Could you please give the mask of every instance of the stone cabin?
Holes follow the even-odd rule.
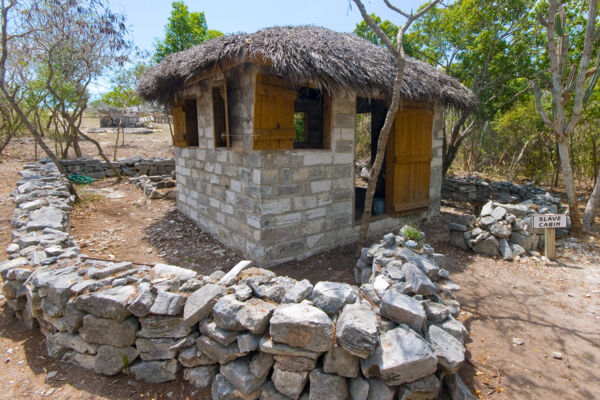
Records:
[[[137,89],[144,98],[171,106],[174,122],[178,209],[221,242],[262,266],[270,266],[292,259],[301,259],[317,253],[356,241],[364,205],[365,189],[354,184],[356,114],[371,114],[371,142],[374,149],[384,120],[396,69],[395,62],[386,51],[354,35],[334,32],[322,27],[269,27],[253,34],[239,34],[218,38],[170,56],[146,73]],[[444,107],[466,110],[475,106],[476,98],[466,87],[427,64],[412,59],[407,62],[402,89],[404,105],[397,115],[376,193],[374,216],[370,228],[372,235],[390,231],[411,220],[422,220],[439,213],[440,204]]]

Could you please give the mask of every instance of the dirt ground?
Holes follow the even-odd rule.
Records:
[[[447,220],[455,210],[445,206],[441,217],[422,226],[435,250],[447,254],[450,275],[463,288],[456,296],[462,307],[461,317],[471,334],[466,344],[468,360],[459,373],[480,399],[598,399],[600,395],[600,246],[599,238],[587,237],[577,242],[561,240],[556,265],[510,263],[478,256],[448,246]],[[103,180],[79,189],[84,201],[75,207],[71,218],[72,232],[85,253],[91,257],[149,263],[164,262],[193,268],[203,273],[219,269],[227,270],[239,260],[239,256],[212,239],[176,212],[172,200],[145,201],[141,191],[131,184]],[[0,399],[129,399],[138,398],[161,399],[209,399],[207,392],[195,392],[180,380],[167,384],[153,385],[137,382],[129,376],[103,377],[51,359],[46,355],[43,335],[36,331],[27,331],[0,299],[0,383],[4,389],[0,394]],[[347,247],[277,267],[275,271],[298,279],[352,281],[353,247]],[[13,208],[9,195],[18,179],[17,171],[31,158],[31,141],[23,140],[11,144],[0,160],[0,247],[5,247],[10,241],[9,221]],[[127,148],[119,148],[119,157],[136,155],[166,157],[172,154],[168,130],[150,135],[127,135]],[[114,134],[93,134],[110,150]],[[95,151],[86,144],[83,149],[87,155],[94,155]],[[524,345],[513,346],[513,338],[523,339]],[[561,359],[553,358],[553,352],[561,352]],[[53,371],[58,373],[47,380],[48,373]]]

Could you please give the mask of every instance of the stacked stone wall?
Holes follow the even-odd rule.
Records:
[[[534,200],[546,195],[546,190],[530,182],[523,185],[518,185],[511,182],[503,181],[494,181],[490,182],[473,175],[461,177],[457,176],[448,176],[443,180],[442,191],[443,198],[464,202],[471,201],[485,203],[489,200],[493,200],[499,203],[517,203],[528,200]]]
[[[218,271],[206,277],[190,270],[166,264],[142,265],[126,262],[106,262],[86,258],[68,233],[68,221],[71,201],[66,183],[51,163],[27,165],[14,193],[13,242],[8,248],[9,260],[0,264],[4,295],[15,314],[32,328],[39,327],[45,337],[49,356],[107,375],[129,372],[140,380],[159,383],[174,380],[181,374],[184,380],[199,388],[211,388],[212,399],[435,399],[446,384],[456,396],[470,396],[456,373],[464,361],[466,329],[455,318],[460,310],[453,293],[458,287],[443,268],[444,258],[428,247],[425,253],[419,253],[404,247],[400,235],[389,234],[379,243],[363,250],[361,262],[372,269],[369,282],[358,287],[343,283],[299,281],[241,262],[229,272]]]
[[[126,159],[120,159],[110,163],[124,176],[133,176],[148,175],[152,176],[165,175],[171,175],[175,168],[175,160],[172,158],[153,158],[145,159],[138,156]],[[68,173],[75,173],[84,175],[99,179],[110,177],[114,175],[109,164],[98,159],[84,158],[60,160]]]

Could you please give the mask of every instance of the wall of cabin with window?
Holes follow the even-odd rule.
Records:
[[[295,148],[296,134],[293,126],[294,106],[293,87],[276,79],[265,79],[263,70],[249,63],[226,71],[227,96],[229,120],[229,149],[225,140],[218,140],[225,126],[218,114],[225,93],[215,91],[223,82],[223,73],[218,73],[186,89],[182,97],[197,102],[198,146],[179,145],[175,151],[178,186],[178,209],[197,223],[201,228],[232,249],[264,266],[274,265],[288,260],[300,258],[356,241],[358,228],[354,221],[354,151],[356,112],[356,95],[349,93],[323,98],[322,115],[311,119],[323,123],[321,148]],[[429,195],[432,201],[429,208],[419,210],[416,217],[421,219],[439,212],[441,172],[441,109],[435,108],[433,121],[430,185]],[[379,234],[414,219],[415,215],[396,215],[378,219],[371,224],[371,233]],[[279,107],[280,98],[287,98],[288,107],[280,113],[272,108]],[[317,106],[309,101],[308,108]],[[267,113],[258,112],[263,109],[271,110]]]

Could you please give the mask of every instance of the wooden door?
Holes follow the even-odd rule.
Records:
[[[256,78],[254,108],[254,124],[253,147],[256,150],[293,149],[293,143],[296,136],[293,123],[294,115],[294,104],[297,94],[295,90],[289,88],[289,85],[283,80],[277,78],[259,74]]]
[[[386,176],[386,196],[392,212],[401,212],[429,207],[430,170],[433,120],[433,111],[421,108],[406,108],[398,112],[393,130],[394,134],[388,144]]]
[[[173,121],[174,145],[178,147],[187,147],[186,134],[186,115],[184,110],[184,106],[183,102],[179,102],[174,105],[172,109]]]

